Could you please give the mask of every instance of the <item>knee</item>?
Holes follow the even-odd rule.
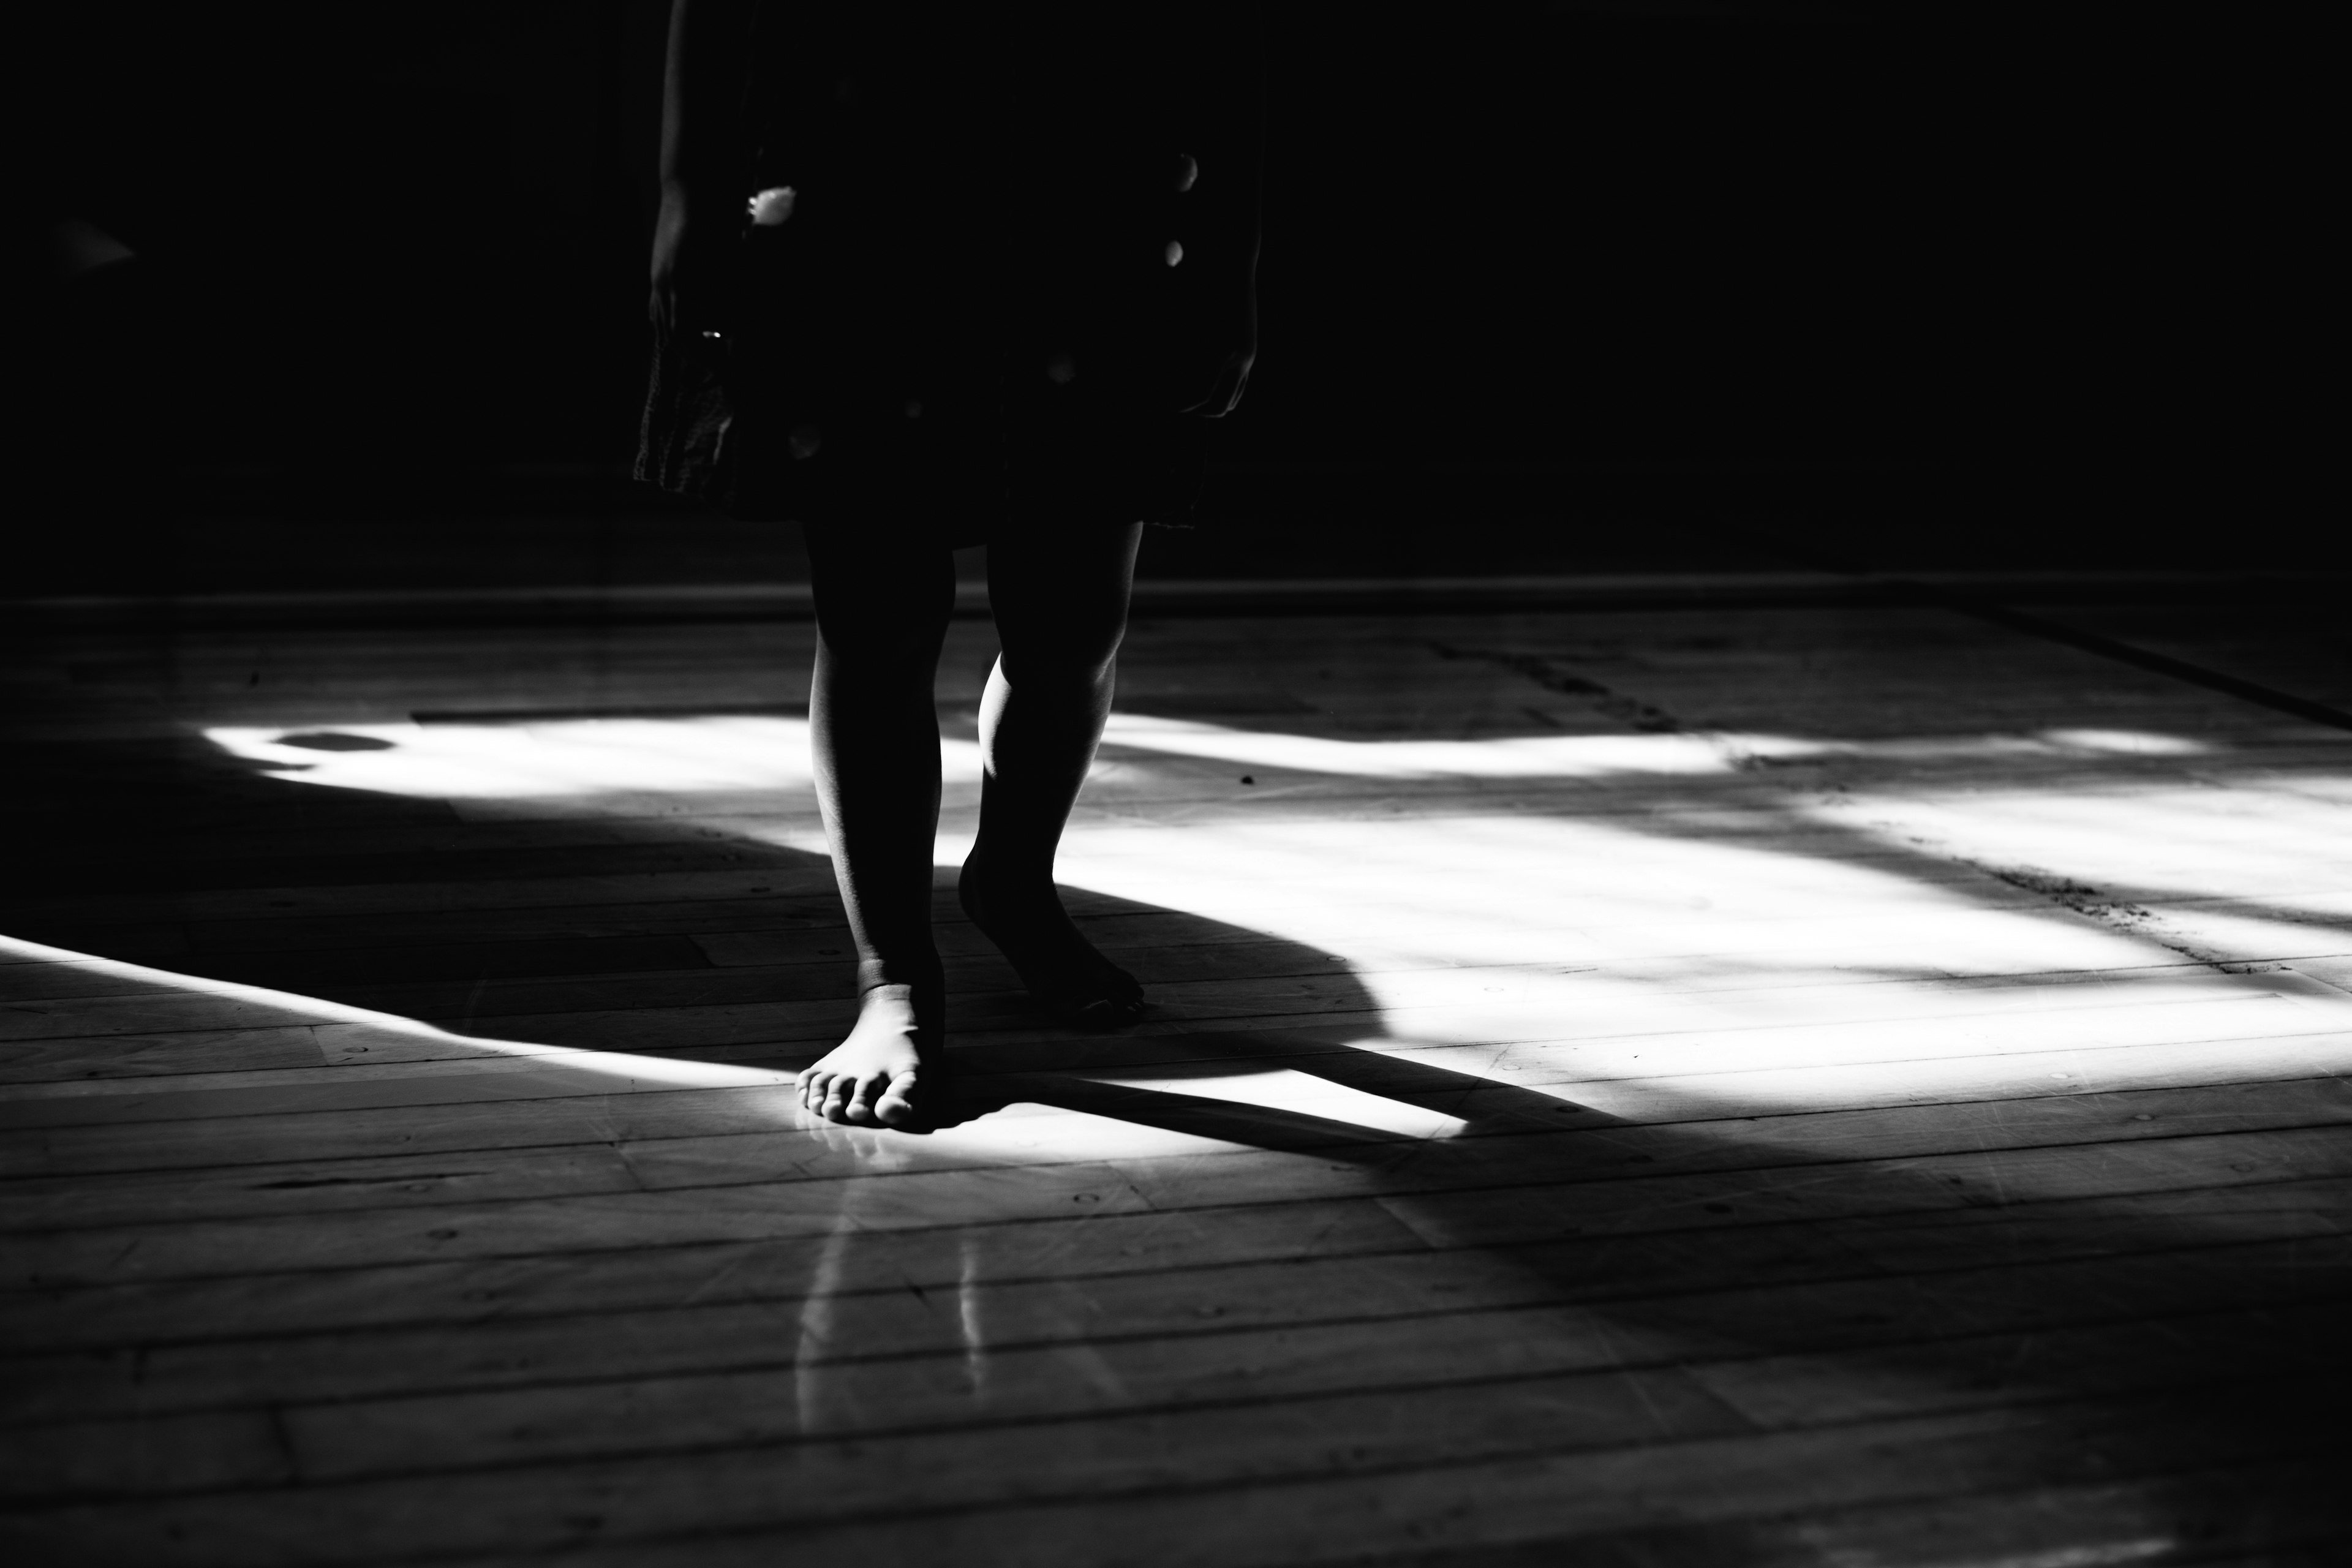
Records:
[[[817,669],[819,680],[833,686],[919,686],[927,694],[935,675],[939,652],[938,640],[856,627],[838,636],[819,629]]]
[[[887,677],[905,673],[919,674],[927,681],[937,662],[952,607],[952,579],[942,595],[934,584],[895,577],[881,570],[864,574],[821,570],[813,587],[820,665],[835,675]]]
[[[1001,662],[1007,680],[1048,680],[1059,683],[1092,684],[1108,677],[1125,632],[1125,616],[1119,615],[1092,618],[1071,616],[1044,626],[1000,626]]]
[[[1124,529],[1087,528],[992,545],[989,564],[991,598],[1007,679],[1097,684],[1108,675],[1127,628],[1130,581],[1141,524]]]

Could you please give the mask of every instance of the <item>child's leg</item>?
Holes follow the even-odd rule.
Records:
[[[819,640],[810,707],[817,789],[838,883],[857,951],[861,1015],[847,1039],[800,1076],[803,1104],[835,1121],[865,1124],[909,1122],[921,1099],[917,1084],[933,1073],[942,1046],[943,998],[940,963],[930,929],[930,891],[940,793],[940,749],[933,695],[936,668],[954,595],[953,559],[947,550],[871,541],[841,529],[809,530]]]
[[[1132,977],[1108,962],[1072,926],[1055,890],[1054,862],[1059,837],[1095,752],[1111,701],[1117,649],[1123,636],[1140,525],[1056,531],[1052,537],[991,544],[989,589],[1003,650],[983,697],[980,728],[985,772],[979,837],[960,882],[965,910],[1014,964],[1030,988],[1049,1009],[1076,1021],[1117,1023],[1136,1016],[1141,993]]]

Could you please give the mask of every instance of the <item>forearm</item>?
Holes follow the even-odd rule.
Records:
[[[703,329],[719,307],[711,286],[717,275],[713,245],[726,233],[726,218],[742,195],[736,129],[752,9],[751,0],[673,0],[667,53],[659,172],[661,197],[652,244],[649,315],[658,330]]]
[[[1252,17],[1244,11],[1203,19],[1213,41],[1206,49],[1188,118],[1193,122],[1181,133],[1199,165],[1198,179],[1183,199],[1197,211],[1197,231],[1205,245],[1197,260],[1218,279],[1220,292],[1246,291],[1253,284],[1258,251],[1263,198],[1265,84],[1263,51]]]
[[[1257,353],[1255,284],[1262,214],[1266,85],[1262,51],[1249,16],[1229,14],[1197,79],[1202,89],[1193,100],[1192,124],[1184,132],[1199,163],[1198,178],[1179,201],[1192,205],[1197,218],[1187,226],[1198,238],[1197,320],[1206,361],[1198,367],[1207,377],[1205,395],[1184,405],[1187,412],[1219,418],[1239,403]]]
[[[665,203],[713,198],[729,203],[740,197],[736,121],[741,89],[741,70],[751,30],[753,0],[673,0],[667,47],[659,174]]]

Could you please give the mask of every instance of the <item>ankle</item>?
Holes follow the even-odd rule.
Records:
[[[1012,856],[1001,850],[987,854],[976,848],[967,858],[962,868],[962,878],[983,885],[990,894],[999,896],[1034,896],[1052,893],[1055,888],[1051,855],[1044,858]]]
[[[919,1000],[938,994],[944,988],[944,968],[935,950],[914,957],[874,958],[861,959],[856,966],[856,993],[861,997],[881,990]]]
[[[877,1028],[915,1037],[921,1042],[934,1041],[944,1026],[944,998],[938,988],[925,988],[901,983],[878,985],[861,991],[858,999],[860,1028]]]

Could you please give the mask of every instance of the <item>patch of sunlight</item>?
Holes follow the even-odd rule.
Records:
[[[1816,743],[1759,736],[1728,737],[1689,733],[1635,735],[1540,736],[1459,741],[1352,741],[1232,729],[1213,723],[1117,712],[1105,731],[1107,746],[1307,773],[1404,779],[1588,776],[1633,773],[1675,774],[1724,773],[1736,768],[1738,748],[1758,755],[1797,756],[1818,754]]]
[[[778,1109],[778,1121],[796,1127],[805,1141],[849,1162],[861,1175],[940,1169],[942,1162],[1011,1164],[1166,1158],[1244,1152],[1250,1144],[1032,1101],[1015,1100],[1008,1107],[975,1120],[913,1137],[889,1130],[832,1123],[788,1106]]]
[[[1856,792],[1834,809],[1804,803],[1796,807],[1808,819],[1868,834],[1884,843],[1920,845],[1945,858],[1962,859],[2082,900],[2147,903],[2173,900],[2256,900],[2277,910],[2305,910],[2315,915],[2343,912],[2341,894],[2352,882],[2352,825],[2343,803],[2295,792],[2167,782],[2125,785],[2076,784],[2063,790],[1986,786],[1961,793],[1932,787]]]
[[[1732,772],[1754,760],[1784,761],[1847,756],[1916,760],[2079,753],[2197,754],[2210,748],[2181,737],[2119,731],[2053,730],[2032,735],[1989,735],[1853,742],[1818,740],[1734,731],[1693,731],[1664,734],[1528,736],[1458,741],[1353,741],[1237,730],[1201,721],[1116,712],[1105,731],[1107,745],[1297,772],[1403,779],[1584,777],[1621,774],[1702,774]]]
[[[2345,910],[2343,899],[2293,900],[2297,905],[2334,905],[2334,919],[2324,920],[2227,906],[2165,906],[2150,912],[2147,924],[2154,934],[2221,962],[2252,963],[2323,959],[2352,961],[2352,910]]]
[[[2039,731],[2041,737],[2053,744],[2072,750],[2129,755],[2178,756],[2206,754],[2213,749],[2209,745],[2185,737],[2141,731],[2096,729],[2053,729]]]
[[[2198,1051],[2249,1077],[2346,1058],[2352,1000],[2299,977],[2219,975],[2136,931],[2113,927],[1950,861],[1848,841],[1833,859],[1796,831],[1783,847],[1632,830],[1610,819],[1511,816],[1362,821],[1206,822],[1172,827],[1088,826],[1065,840],[1061,880],[1127,900],[1183,910],[1344,958],[1349,967],[1314,981],[1315,1018],[1364,1020],[1353,1049],[1387,1050],[1521,1088],[1611,1081],[1610,1108],[1622,1114],[1694,1099],[1687,1079],[1706,1078],[1707,1098],[1759,1110],[2021,1091],[2007,1058],[2092,1052],[2100,1088],[2196,1079]],[[2082,1088],[2084,1069],[2071,1062],[2046,1074],[2063,1092]],[[2119,977],[2086,984],[2072,977],[2104,971]]]
[[[1941,931],[1951,917],[1983,913],[1988,879],[1912,854],[1853,858],[1851,845],[1790,833],[1786,847],[1632,829],[1611,817],[1453,815],[1406,819],[1217,821],[1165,826],[1088,826],[1071,829],[1059,864],[1062,880],[1124,898],[1171,905],[1286,938],[1353,950],[1369,940],[1387,961],[1429,964],[1516,963],[1769,948],[1833,950],[1853,941],[1856,919],[1899,942],[1903,932],[1889,921],[1924,917]],[[2089,945],[2061,952],[2065,934],[2035,928],[2030,940],[2051,957],[2116,960],[2137,949],[2112,933],[2084,927]],[[1840,928],[1825,937],[1815,931],[1824,921]],[[2043,909],[2029,895],[2009,901]]]
[[[812,778],[807,721],[781,716],[710,716],[585,718],[491,723],[354,723],[310,732],[232,725],[204,731],[217,746],[298,783],[438,798],[505,800],[652,792],[683,794],[753,790],[807,791]],[[1400,780],[1727,774],[1754,761],[1874,755],[1894,759],[1958,758],[2074,752],[2180,754],[2201,748],[2181,738],[2102,731],[2053,731],[2036,735],[1845,742],[1734,732],[1513,737],[1469,741],[1352,741],[1239,730],[1200,721],[1118,713],[1111,717],[1105,742],[1117,750],[1335,775]],[[972,742],[946,740],[942,763],[950,784],[971,784],[980,777],[980,751]]]
[[[1263,1026],[1321,1024],[1353,1044],[1547,1095],[1607,1082],[1612,1112],[1695,1114],[1708,1104],[1765,1110],[2200,1080],[2203,1057],[2242,1077],[2308,1070],[2352,1021],[2336,994],[2304,976],[2224,975],[2203,968],[2177,907],[2131,913],[2096,905],[2100,887],[2233,906],[2202,911],[2204,940],[2233,955],[2278,958],[2332,945],[2312,916],[2347,883],[2339,805],[2321,795],[2070,777],[2045,788],[1878,788],[1826,804],[1807,789],[1758,796],[1744,779],[1737,812],[1696,800],[1659,816],[1449,813],[1082,821],[1066,837],[1058,874],[1066,884],[1223,924],[1208,941],[1301,945],[1304,969],[1157,985],[1163,1033],[1193,1016]],[[308,784],[492,802],[569,796],[592,812],[663,795],[747,836],[821,849],[813,829],[741,816],[741,792],[809,788],[807,723],[772,716],[208,731],[226,750]],[[2201,748],[2178,737],[2108,730],[1853,742],[1727,734],[1522,737],[1447,742],[1334,740],[1120,713],[1108,734],[1133,768],[1180,758],[1393,780],[1733,774],[1748,757],[2183,756]],[[1247,1102],[1405,1136],[1450,1137],[1460,1122],[1268,1064],[1265,1071],[1161,1071],[1116,1082]],[[941,1136],[1004,1154],[1196,1149],[1216,1142],[1072,1113],[991,1119]],[[686,1083],[774,1084],[773,1072],[610,1053],[566,1053],[566,1068]],[[499,1053],[548,1048],[449,1037],[408,1021],[283,996],[314,1019],[332,1014]],[[950,778],[977,776],[977,748],[948,742]]]
[[[338,725],[323,732],[238,727],[208,728],[206,738],[233,754],[262,764],[291,782],[427,797],[488,799],[536,798],[639,792],[691,794],[751,790],[808,791],[812,778],[808,721],[789,717],[714,715],[692,717],[583,719],[489,724],[400,722]],[[976,743],[950,740],[942,742],[943,763],[950,779],[977,780],[981,765]],[[342,737],[371,743],[363,749],[327,749],[319,742]]]
[[[1277,1067],[1237,1072],[1229,1063],[1158,1064],[1144,1068],[1073,1068],[1066,1076],[1099,1082],[1223,1100],[1326,1120],[1396,1136],[1417,1138],[1452,1138],[1467,1130],[1468,1123],[1457,1118],[1358,1089],[1303,1072]]]

